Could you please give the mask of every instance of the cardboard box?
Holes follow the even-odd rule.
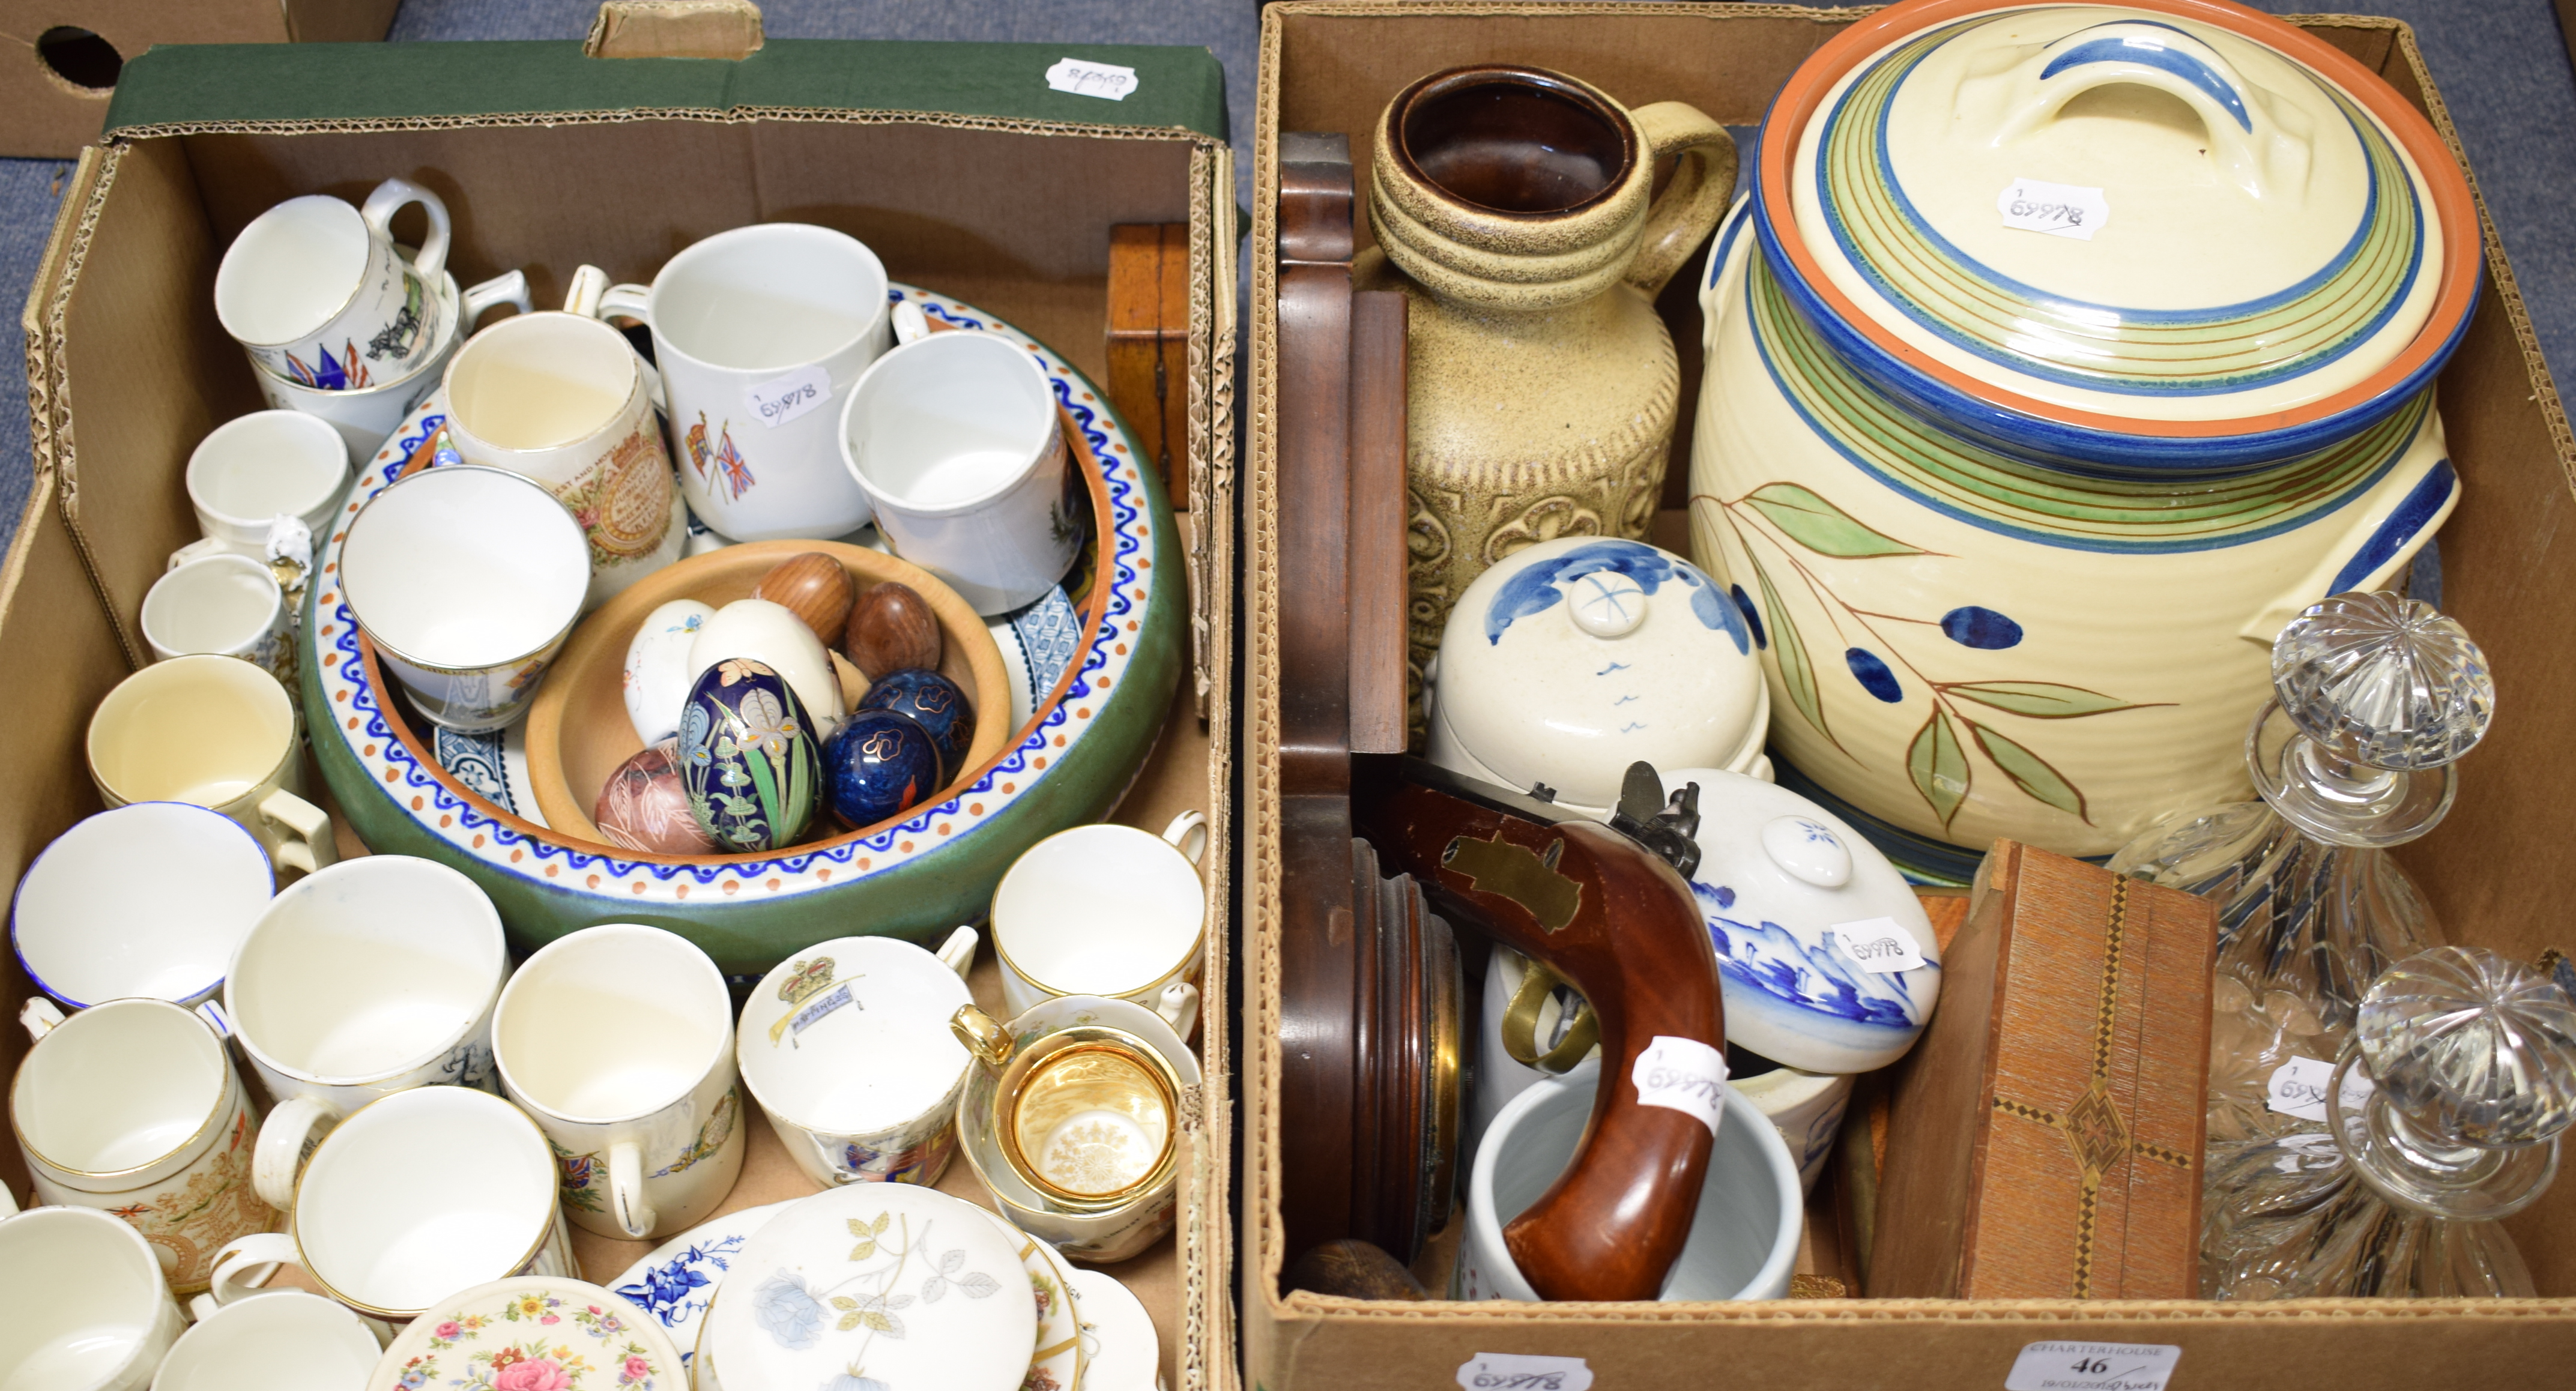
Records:
[[[2576,1182],[2563,1182],[2509,1222],[2544,1298],[2520,1302],[2327,1300],[2222,1306],[2195,1301],[1802,1300],[1735,1304],[1532,1305],[1374,1302],[1280,1292],[1282,1249],[1278,1037],[1281,866],[1299,854],[1282,818],[1280,666],[1276,632],[1298,580],[1281,572],[1283,522],[1300,504],[1278,494],[1277,203],[1282,132],[1346,133],[1360,170],[1379,111],[1402,86],[1431,71],[1479,61],[1529,61],[1587,78],[1627,105],[1681,98],[1730,126],[1754,126],[1796,64],[1859,13],[1762,5],[1281,2],[1266,9],[1256,133],[1247,533],[1244,866],[1245,1087],[1242,1291],[1246,1381],[1264,1391],[1468,1384],[1480,1353],[1564,1357],[1556,1384],[1619,1391],[1726,1384],[1769,1388],[1997,1388],[2027,1344],[2058,1340],[2178,1346],[2177,1390],[2562,1385],[2576,1344]],[[2464,497],[2442,536],[2446,605],[2484,645],[2508,704],[2484,748],[2464,765],[2458,805],[2439,831],[2400,852],[2454,937],[2529,960],[2563,933],[2563,801],[2576,769],[2576,591],[2562,578],[2576,562],[2576,447],[2490,222],[2487,283],[2475,319],[2440,383],[2440,404]],[[2409,30],[2392,20],[2335,16],[2301,21],[2387,78],[2460,150]],[[1686,396],[1672,458],[1685,468],[1700,361],[1696,305],[1666,295]],[[1847,1215],[1810,1207],[1807,1269],[1829,1275]]]
[[[1228,971],[1231,833],[1231,600],[1232,534],[1233,186],[1219,68],[1202,49],[779,41],[744,60],[586,58],[579,43],[163,48],[132,64],[106,141],[84,152],[25,313],[37,477],[0,583],[0,653],[13,658],[0,754],[0,876],[11,882],[54,835],[99,807],[81,753],[90,709],[134,665],[137,606],[170,550],[196,534],[180,471],[195,443],[217,423],[262,406],[244,356],[214,321],[211,285],[222,250],[245,222],[281,198],[320,191],[355,197],[396,172],[439,190],[455,214],[451,265],[462,282],[525,267],[539,300],[558,302],[576,265],[597,264],[617,280],[646,281],[671,253],[719,229],[766,218],[826,223],[867,241],[897,278],[954,295],[1034,333],[1101,382],[1105,378],[1110,228],[1126,222],[1187,225],[1188,336],[1175,387],[1188,401],[1183,525],[1206,647],[1204,724],[1189,680],[1178,681],[1162,736],[1116,816],[1158,830],[1183,807],[1210,815],[1208,981],[1217,1000]],[[1196,1389],[1231,1377],[1229,1013],[1211,1002],[1199,1041],[1207,1081],[1184,1102],[1179,1233],[1114,1272],[1138,1290],[1161,1329],[1166,1383]],[[751,1153],[728,1210],[811,1192],[755,1116]],[[1049,91],[1043,73],[1067,55],[1135,67],[1140,87],[1121,103]],[[614,1277],[648,1247],[584,1236],[576,1244],[590,1278]],[[0,966],[0,1011],[13,1018],[31,986],[13,956]],[[971,984],[986,1008],[1000,1008],[989,951]],[[26,1037],[0,1028],[0,1075],[14,1071]],[[0,1175],[21,1196],[27,1179],[11,1144]],[[955,1164],[943,1186],[974,1197],[972,1170]]]
[[[159,43],[352,42],[383,40],[400,0],[79,0],[0,0],[0,157],[73,157],[99,136],[122,66]]]

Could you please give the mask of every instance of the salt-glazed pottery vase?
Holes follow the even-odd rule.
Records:
[[[1800,67],[1770,109],[1751,193],[1722,226],[1701,285],[1708,372],[1695,426],[1691,511],[1694,558],[1757,600],[1781,781],[1842,812],[1913,872],[1962,880],[1997,836],[2099,857],[2172,810],[2245,798],[2240,743],[2248,716],[2269,694],[2269,644],[2287,619],[2323,596],[2390,583],[2450,512],[2458,493],[2429,386],[2475,306],[2481,242],[2464,177],[2429,123],[2380,79],[2318,38],[2240,7],[2201,0],[2004,10],[1966,0],[1911,0],[1852,25]]]
[[[1414,674],[1432,657],[1451,604],[1485,568],[1529,543],[1568,534],[1641,538],[1662,493],[1680,379],[1671,336],[1652,308],[1655,295],[1713,227],[1735,176],[1735,147],[1718,123],[1681,101],[1628,109],[1590,83],[1539,68],[1480,66],[1437,72],[1404,89],[1381,114],[1374,141],[1370,221],[1378,246],[1353,264],[1356,284],[1409,292],[1408,467],[1411,514],[1409,631]],[[1657,159],[1679,154],[1680,165],[1663,197],[1651,196]]]
[[[1440,766],[1604,820],[1619,798],[1624,772],[1639,759],[1663,767],[1715,766],[1768,777],[1763,749],[1770,707],[1756,654],[1751,601],[1728,593],[1687,561],[1639,541],[1577,536],[1533,544],[1483,571],[1449,615],[1430,679],[1428,758]]]

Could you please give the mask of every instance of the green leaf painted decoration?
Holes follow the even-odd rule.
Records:
[[[2083,688],[2047,682],[1999,681],[1948,684],[1941,688],[1950,695],[2011,713],[2042,719],[2065,719],[2139,708],[2140,704]]]
[[[860,1242],[853,1249],[848,1259],[854,1262],[870,1259],[875,1253],[877,1242],[872,1238]]]
[[[1830,740],[1831,734],[1824,715],[1811,660],[1802,639],[1765,570],[1758,561],[1753,562],[1782,682],[1791,703],[1810,724]]]
[[[1937,706],[1908,747],[1908,770],[1913,782],[1946,829],[1971,785],[1971,772],[1948,713]]]
[[[2026,794],[2039,801],[2090,822],[2085,796],[2051,765],[2025,747],[1983,725],[1970,721],[1971,732],[1981,750]]]
[[[1924,554],[1923,550],[1872,529],[1811,490],[1793,483],[1771,482],[1753,491],[1744,500],[1783,532],[1811,550],[1830,557],[1850,559]]]

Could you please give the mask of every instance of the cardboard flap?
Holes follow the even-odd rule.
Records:
[[[749,0],[604,0],[585,41],[584,52],[588,57],[627,58],[680,57],[738,60],[760,50],[766,42],[761,13]]]
[[[470,118],[639,111],[744,116],[807,112],[884,112],[1015,126],[1134,132],[1159,129],[1223,142],[1228,132],[1221,66],[1207,49],[1181,46],[778,40],[741,60],[683,57],[592,59],[578,42],[496,41],[375,45],[181,45],[157,47],[126,65],[105,125],[109,137],[303,125],[325,128],[471,124]],[[1048,71],[1067,60],[1134,70],[1134,82],[1121,100],[1054,89]]]

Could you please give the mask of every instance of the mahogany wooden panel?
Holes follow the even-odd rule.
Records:
[[[1106,348],[1106,391],[1144,457],[1154,461],[1176,511],[1188,508],[1188,391],[1189,229],[1187,223],[1114,225],[1108,261],[1109,309]]]

